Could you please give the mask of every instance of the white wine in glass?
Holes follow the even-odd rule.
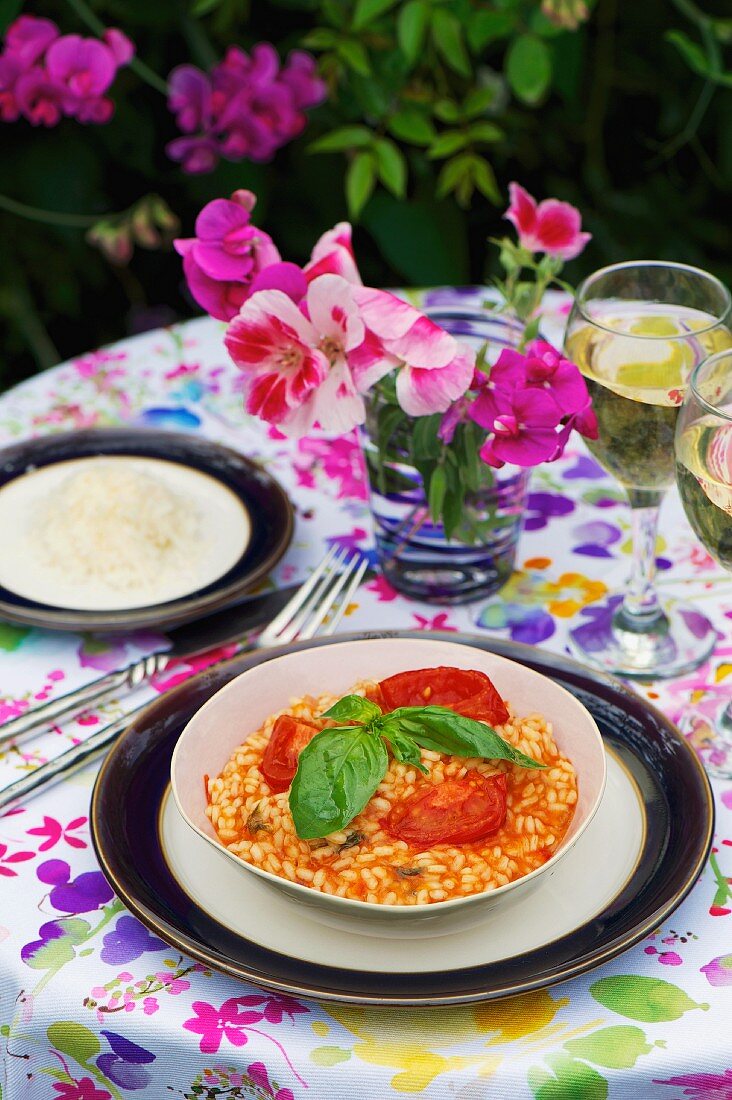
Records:
[[[732,351],[724,351],[713,356],[698,366],[693,373],[679,417],[676,432],[676,478],[683,506],[692,529],[712,557],[725,569],[732,572]],[[726,778],[732,778],[732,695],[728,689],[726,703],[721,706],[712,740],[704,745],[704,761],[709,771]]]
[[[658,514],[664,493],[675,481],[674,438],[679,412],[694,367],[713,353],[732,348],[731,303],[728,290],[710,274],[684,265],[648,261],[615,265],[593,274],[579,288],[566,330],[565,345],[567,356],[577,364],[586,379],[598,421],[598,438],[587,445],[600,464],[617,478],[625,488],[632,511],[633,551],[631,575],[621,605],[596,618],[590,641],[581,627],[570,635],[574,649],[588,661],[622,675],[647,678],[676,676],[697,666],[711,653],[716,631],[701,612],[680,604],[662,606],[655,587],[655,554]]]

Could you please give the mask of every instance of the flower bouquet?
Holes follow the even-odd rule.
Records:
[[[506,278],[497,285],[498,299],[479,311],[422,311],[394,293],[363,286],[353,254],[350,225],[342,222],[319,238],[305,267],[283,260],[270,237],[250,222],[256,197],[246,190],[211,202],[198,215],[195,237],[175,242],[193,298],[214,317],[228,322],[224,345],[245,377],[245,409],[289,436],[301,437],[316,429],[339,436],[360,427],[369,476],[379,556],[385,575],[397,589],[438,602],[461,602],[495,590],[511,572],[530,467],[559,458],[573,429],[594,436],[596,425],[586,385],[578,369],[538,335],[538,310],[546,287],[557,282],[564,261],[580,253],[589,235],[581,232],[579,213],[568,204],[549,199],[539,204],[514,183],[507,217],[518,229],[518,242],[505,238],[497,242]]]

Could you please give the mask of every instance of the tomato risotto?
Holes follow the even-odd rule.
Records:
[[[287,795],[301,751],[320,731],[336,725],[322,716],[339,698],[328,694],[292,700],[288,707],[271,716],[235,750],[219,777],[206,780],[208,815],[221,843],[245,862],[286,879],[337,897],[389,905],[426,904],[464,897],[500,887],[542,866],[555,853],[572,819],[577,799],[576,771],[553,741],[551,724],[539,713],[520,718],[501,700],[484,674],[441,669],[400,675],[378,684],[362,681],[352,693],[379,701],[388,710],[420,700],[403,696],[401,679],[430,673],[437,690],[421,690],[421,702],[437,701],[457,712],[491,721],[496,733],[508,743],[507,752],[517,749],[545,767],[530,769],[504,759],[489,759],[442,753],[423,747],[418,750],[421,764],[400,762],[390,750],[385,775],[364,807],[344,829],[316,839],[301,839],[297,834]],[[494,694],[487,700],[465,682],[463,694],[471,697],[460,701],[461,677],[482,677]],[[398,682],[401,698],[389,698],[388,684]]]

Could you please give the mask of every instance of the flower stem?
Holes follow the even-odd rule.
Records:
[[[144,81],[167,98],[168,92],[167,82],[163,79],[143,62],[134,56],[129,62],[129,68],[133,71]],[[107,28],[88,6],[84,0],[67,0],[68,4],[80,19],[84,23],[97,35],[102,36]]]
[[[245,1030],[258,1034],[272,1041],[279,1049],[291,1071],[298,1080],[305,1088],[309,1087],[304,1079],[298,1073],[289,1058],[283,1046],[272,1036],[251,1026],[247,1026]]]
[[[13,199],[0,193],[0,208],[14,215],[45,224],[69,228],[88,228],[105,216],[98,214],[91,215],[85,214],[76,214],[51,211],[42,208],[31,206]]]

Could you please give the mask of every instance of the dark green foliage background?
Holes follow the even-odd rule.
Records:
[[[0,191],[18,201],[55,211],[100,214],[124,209],[146,193],[158,192],[178,215],[188,236],[202,203],[244,185],[258,193],[256,220],[272,234],[286,258],[303,261],[318,234],[348,214],[343,181],[353,150],[317,156],[307,150],[311,142],[341,126],[364,123],[381,131],[394,104],[415,103],[428,119],[439,96],[461,98],[480,82],[496,83],[498,92],[485,117],[502,127],[504,139],[480,150],[493,168],[502,197],[510,180],[517,179],[538,197],[553,195],[577,203],[594,238],[584,255],[568,269],[571,280],[603,264],[629,258],[669,258],[700,265],[732,281],[732,112],[729,74],[710,82],[665,36],[676,29],[704,47],[696,7],[683,0],[599,0],[586,23],[575,30],[554,31],[532,1],[423,0],[456,16],[466,36],[475,18],[502,11],[511,30],[470,53],[470,75],[462,75],[425,45],[421,78],[406,71],[395,43],[401,3],[393,3],[364,30],[352,31],[354,3],[333,0],[198,0],[197,9],[184,0],[101,0],[90,5],[99,18],[126,31],[136,43],[139,57],[164,78],[174,65],[189,60],[206,68],[231,43],[274,42],[282,54],[302,43],[313,30],[342,21],[351,38],[361,42],[374,69],[370,78],[355,73],[337,52],[314,48],[336,90],[330,101],[313,112],[308,131],[265,166],[221,162],[214,174],[186,177],[163,150],[177,132],[163,97],[128,69],[121,72],[112,91],[118,109],[110,125],[84,127],[69,119],[50,131],[21,122],[0,125]],[[5,387],[54,362],[141,329],[188,317],[197,311],[186,294],[176,253],[137,249],[129,265],[115,268],[84,241],[84,232],[38,224],[0,211],[0,387]],[[485,239],[503,233],[502,208],[477,192],[461,207],[453,194],[437,198],[440,163],[414,143],[397,141],[409,169],[404,200],[379,186],[363,209],[354,237],[364,280],[378,285],[476,282],[492,275]],[[551,83],[532,105],[522,101],[503,80],[507,56],[518,35],[541,36],[552,64]],[[68,0],[25,5],[26,11],[56,19],[64,32],[88,33]],[[732,32],[723,0],[718,0],[717,48],[723,55]],[[0,0],[0,21],[5,26],[20,7],[16,0]],[[689,128],[699,96],[711,99],[702,118]]]

